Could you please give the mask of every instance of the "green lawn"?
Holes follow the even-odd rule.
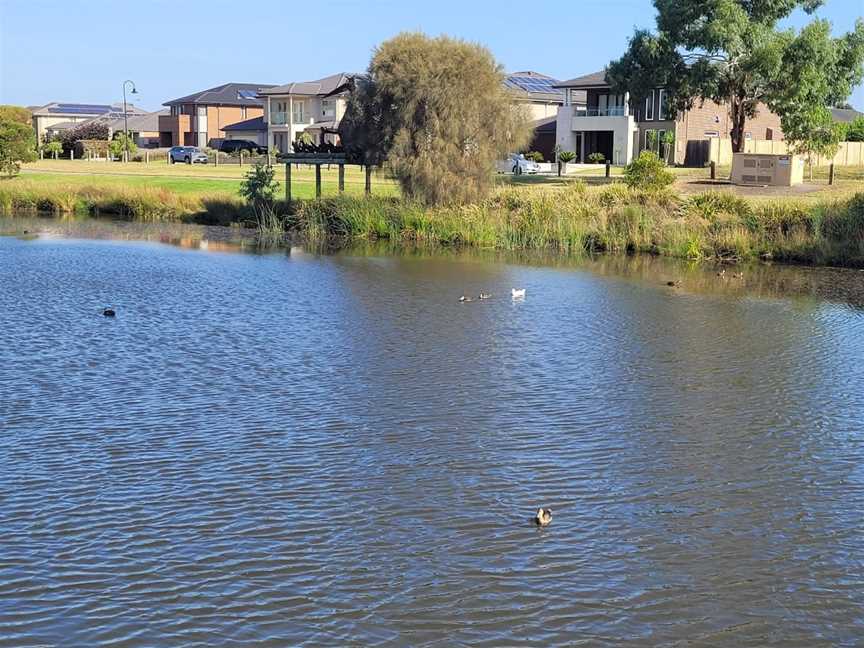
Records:
[[[31,182],[53,187],[147,187],[165,189],[184,195],[199,197],[227,193],[237,195],[243,175],[249,170],[249,166],[229,165],[169,165],[163,161],[148,163],[116,163],[58,160],[44,160],[24,166],[19,178],[12,181]],[[315,175],[313,166],[292,167],[292,195],[296,198],[313,198],[315,193]],[[365,177],[361,168],[348,166],[345,175],[345,189],[348,194],[361,195],[365,188]],[[338,169],[335,165],[329,169],[322,167],[322,194],[326,195],[338,195]],[[394,182],[379,174],[373,174],[372,189],[374,195],[395,195],[398,191]],[[278,165],[277,178],[280,183],[280,194],[284,195],[284,165]]]

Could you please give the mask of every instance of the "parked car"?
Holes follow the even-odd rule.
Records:
[[[509,167],[512,173],[518,175],[540,173],[540,167],[538,163],[533,160],[527,159],[524,154],[510,154],[508,157]]]
[[[188,146],[177,146],[169,149],[169,161],[173,164],[179,161],[189,164],[198,163],[208,164],[208,157],[204,151],[198,147]]]
[[[265,154],[267,151],[267,146],[262,146],[253,141],[247,140],[242,140],[224,139],[219,146],[219,151],[226,153],[232,153],[240,151],[245,151],[251,153]]]

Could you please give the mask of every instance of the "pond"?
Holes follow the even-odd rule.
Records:
[[[400,250],[371,246],[326,253],[301,247],[261,250],[241,231],[18,219],[1,222],[0,266],[0,645],[491,645],[855,645],[864,633],[864,272],[768,266],[726,270],[644,257],[572,259],[483,252]],[[540,505],[553,509],[553,523],[538,529],[529,519]],[[482,292],[493,298],[461,304],[458,297]],[[525,300],[511,300],[512,287],[527,289]]]

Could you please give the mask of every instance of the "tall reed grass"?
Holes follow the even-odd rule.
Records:
[[[467,246],[502,249],[546,249],[568,254],[641,252],[696,259],[746,260],[761,257],[793,262],[864,267],[864,192],[819,202],[781,199],[770,202],[749,200],[727,192],[709,192],[685,198],[668,189],[648,191],[630,188],[620,183],[598,186],[574,182],[565,187],[545,188],[508,187],[475,204],[429,208],[399,198],[342,196],[315,201],[279,202],[265,213],[255,210],[235,196],[228,194],[199,198],[182,196],[159,188],[56,188],[17,180],[13,183],[0,182],[0,211],[11,212],[45,211],[57,213],[103,214],[141,220],[175,220],[213,224],[243,223],[258,228],[262,236],[280,240],[283,230],[315,241],[353,238],[384,239],[434,246]]]

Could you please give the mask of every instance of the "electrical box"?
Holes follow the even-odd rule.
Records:
[[[733,153],[731,180],[733,184],[763,186],[792,186],[803,183],[804,159],[791,154],[773,154]]]

